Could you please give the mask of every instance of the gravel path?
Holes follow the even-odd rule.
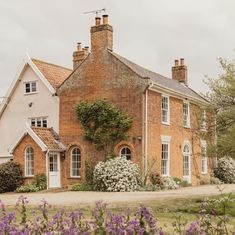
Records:
[[[60,191],[37,193],[32,193],[24,194],[29,200],[31,205],[36,205],[40,204],[41,200],[44,199],[48,201],[51,205],[66,206],[72,206],[80,204],[93,204],[95,201],[102,200],[109,203],[126,203],[151,201],[155,201],[178,198],[187,198],[201,196],[217,195],[220,194],[217,186],[213,185],[206,185],[208,186],[187,187],[176,190],[172,190],[156,192],[121,192],[117,193],[99,192],[76,192],[66,191],[60,192]],[[0,195],[1,201],[6,205],[15,205],[15,203],[20,194],[12,193],[6,193]],[[235,184],[228,185],[223,185],[219,187],[223,189],[223,193],[235,193]]]

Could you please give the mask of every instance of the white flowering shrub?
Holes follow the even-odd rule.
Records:
[[[175,189],[179,188],[179,186],[175,181],[173,178],[166,176],[167,177],[162,177],[162,184],[163,184],[162,188],[167,189]]]
[[[215,177],[219,178],[219,179],[225,183],[235,183],[235,160],[229,157],[223,157],[218,160],[218,166],[215,168],[214,173]]]
[[[94,173],[94,186],[95,190],[103,191],[118,192],[130,191],[134,191],[138,189],[141,183],[140,172],[138,165],[129,160],[120,157],[116,157],[116,158],[109,160],[105,162],[100,162],[95,166]]]

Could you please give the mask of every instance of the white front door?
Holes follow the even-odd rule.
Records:
[[[61,187],[60,178],[60,154],[58,153],[50,153],[49,156],[49,188],[59,188]]]

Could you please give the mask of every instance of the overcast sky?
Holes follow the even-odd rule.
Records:
[[[5,94],[16,74],[26,52],[32,57],[68,67],[72,67],[72,53],[75,49],[77,42],[82,42],[84,46],[90,45],[90,28],[94,23],[95,15],[89,14],[85,16],[84,12],[103,8],[107,9],[106,13],[110,15],[110,23],[114,28],[114,51],[123,56],[147,68],[166,76],[171,77],[171,67],[175,59],[183,57],[188,68],[189,74],[189,85],[197,91],[202,92],[208,90],[202,80],[205,75],[216,78],[220,71],[217,58],[222,57],[230,59],[235,58],[235,16],[234,12],[235,6],[235,0],[118,0],[0,0],[0,97]]]

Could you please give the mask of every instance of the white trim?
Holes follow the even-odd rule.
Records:
[[[22,61],[21,65],[16,74],[15,78],[11,84],[5,96],[5,97],[8,97],[4,99],[0,105],[0,119],[2,115],[7,106],[10,101],[13,94],[19,83],[20,83],[22,74],[24,73],[28,65],[30,66],[35,73],[41,80],[51,93],[53,94],[56,92],[55,90],[49,82],[43,75],[37,67],[32,61],[29,55],[27,53]],[[28,94],[32,94],[34,93],[30,93]]]
[[[170,143],[171,139],[171,136],[161,135],[161,142],[163,142]]]
[[[81,178],[81,167],[77,169],[79,169],[79,175],[77,176],[73,176],[72,173],[72,153],[75,148],[78,148],[80,152],[80,166],[82,161],[81,149],[77,146],[73,147],[70,151],[70,177],[73,178]]]
[[[206,175],[208,172],[208,163],[206,154],[207,150],[207,144],[205,140],[201,140],[201,173],[202,175]],[[203,160],[202,153],[202,148],[205,148],[205,156]],[[205,170],[203,172],[202,170],[203,166],[202,163],[204,159],[205,163],[205,167],[204,165]]]
[[[170,125],[170,96],[165,94],[161,94],[161,123],[165,125]],[[167,98],[168,103],[167,116],[167,120],[165,123],[162,119],[162,98]]]
[[[192,150],[190,142],[187,140],[185,140],[183,144],[182,154],[183,160],[183,171],[184,169],[184,156],[186,156],[186,154],[189,158],[189,175],[184,175],[183,173],[183,180],[185,180],[189,183],[191,183],[191,160]],[[184,150],[184,148],[187,144],[189,148],[189,153],[185,153]]]

